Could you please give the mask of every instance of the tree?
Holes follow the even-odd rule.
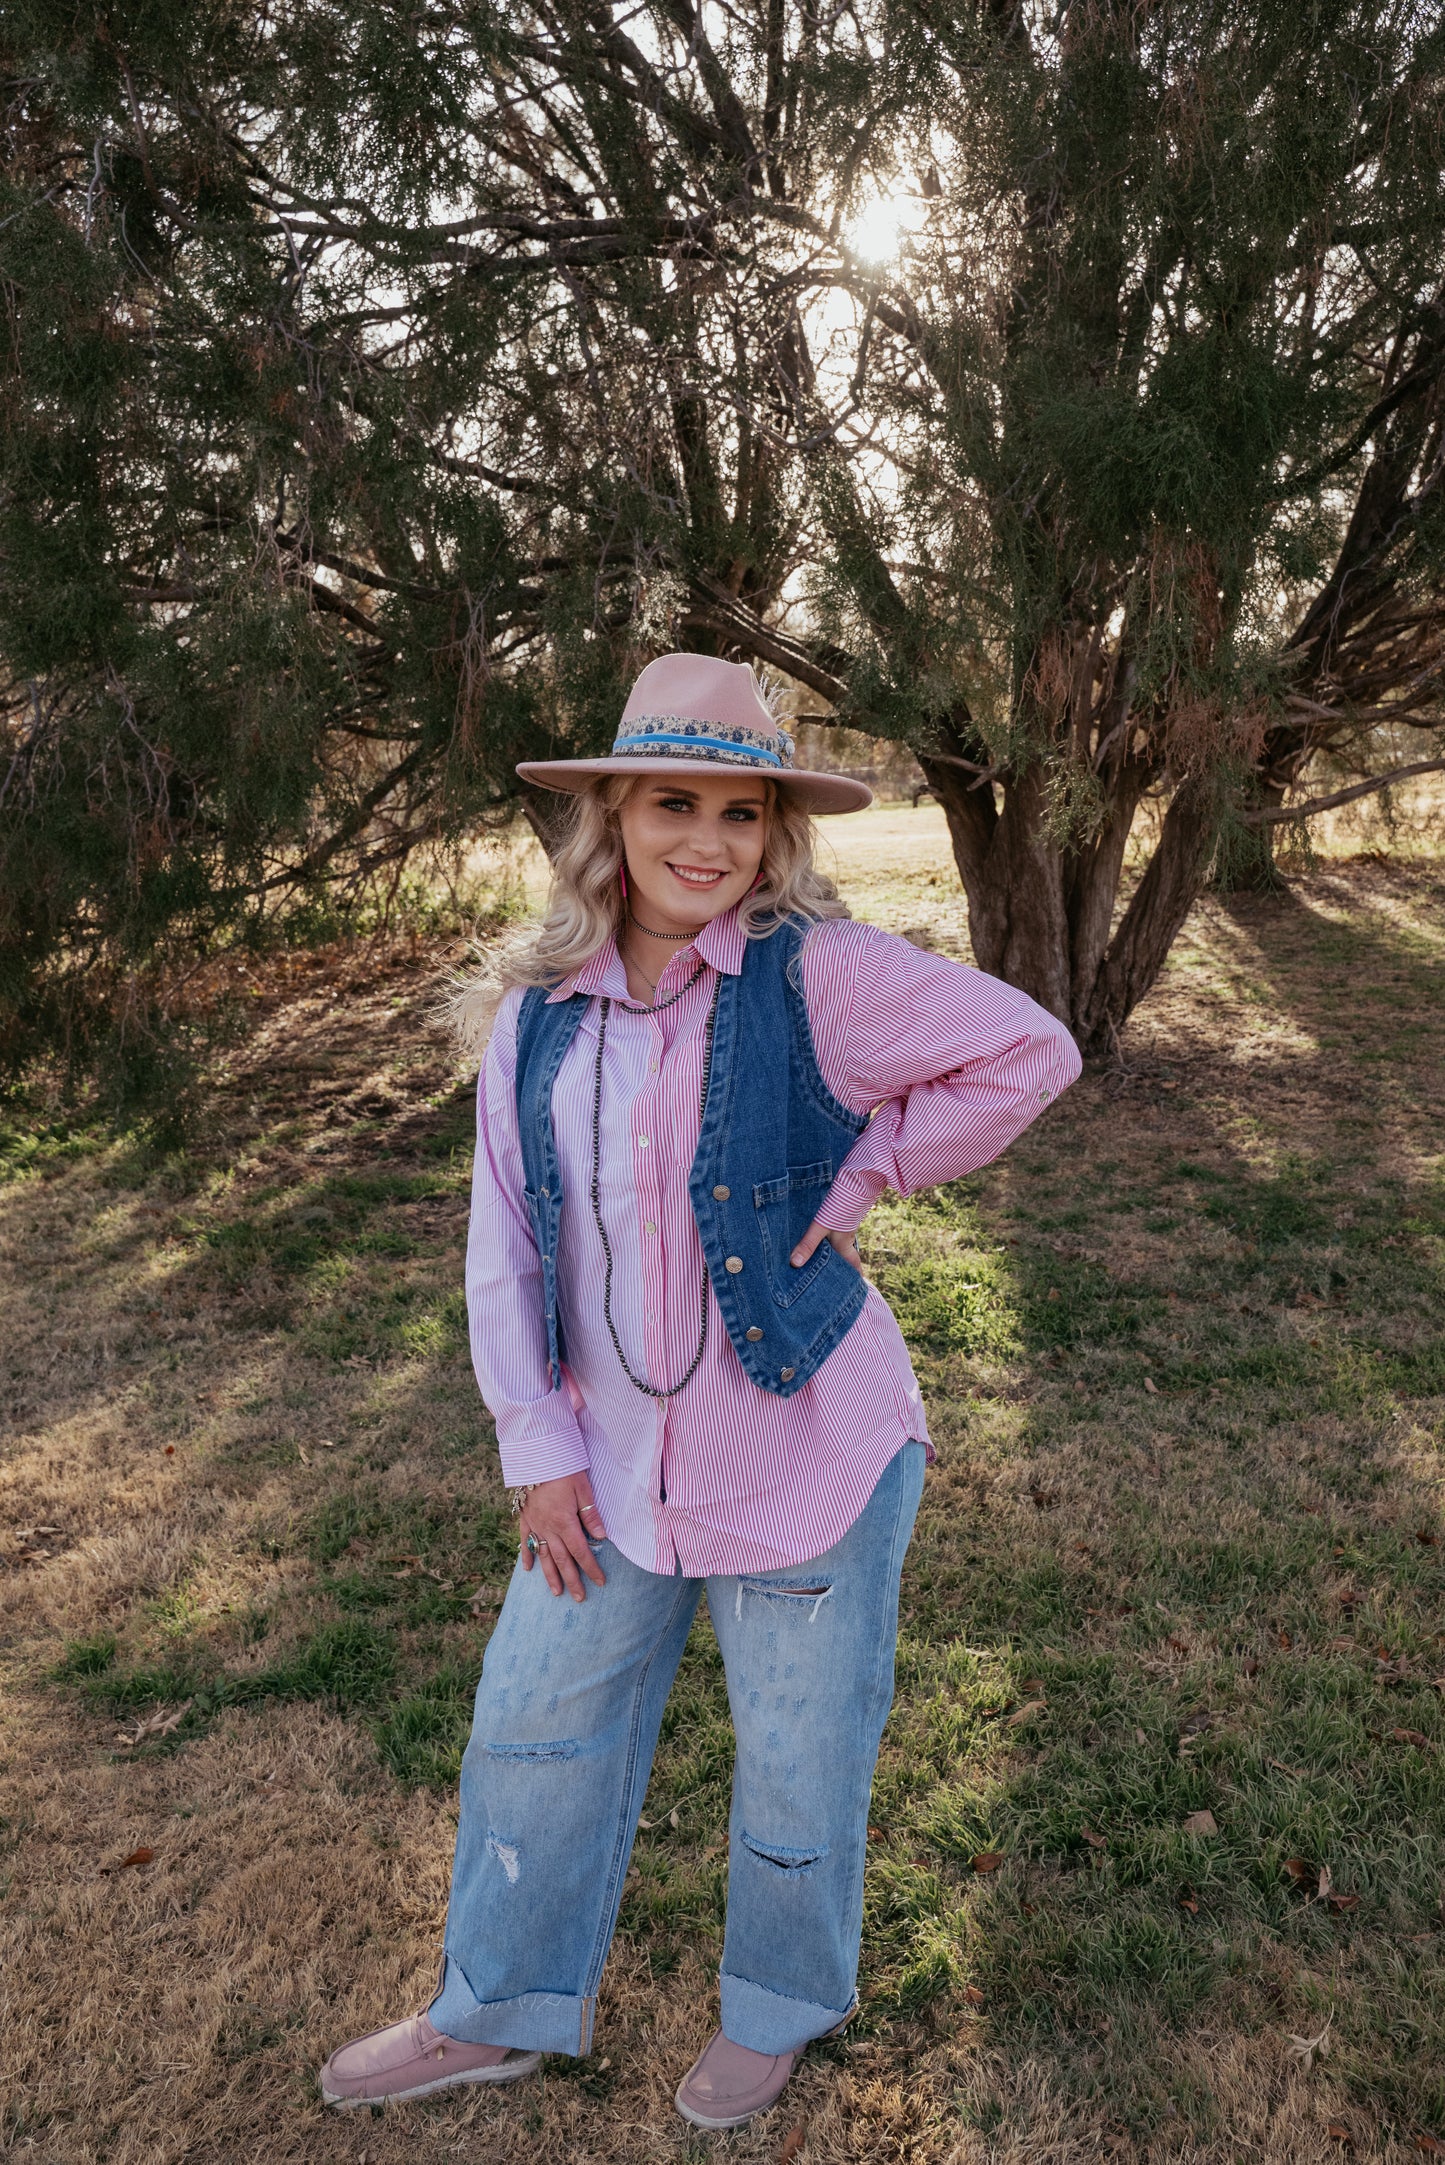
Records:
[[[630,671],[670,642],[752,657],[821,695],[841,722],[913,745],[948,815],[977,955],[1106,1048],[1154,977],[1212,862],[1267,868],[1266,835],[1322,763],[1354,784],[1441,761],[1442,46],[1433,9],[1328,0],[1022,6],[889,0],[824,14],[813,0],[639,0],[134,4],[90,13],[13,0],[4,25],[7,148],[0,259],[9,311],[0,496],[0,631],[9,773],[0,788],[0,1010],[12,1061],[48,1041],[156,1045],[186,957],[517,809],[516,758],[607,742]],[[1145,795],[1164,800],[1158,847],[1116,923],[1124,845]],[[894,248],[866,238],[888,206],[908,212]]]

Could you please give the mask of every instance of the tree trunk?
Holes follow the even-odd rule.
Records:
[[[1254,826],[1231,827],[1216,857],[1211,882],[1215,891],[1224,894],[1235,892],[1279,896],[1288,890],[1275,861],[1276,824],[1272,822]],[[1246,801],[1250,809],[1276,810],[1283,803],[1287,784],[1266,779],[1247,792]]]
[[[1006,783],[1000,810],[991,783],[969,788],[967,770],[923,753],[919,762],[944,809],[969,908],[971,945],[979,967],[1019,988],[1066,1022],[1088,1054],[1113,1051],[1126,1019],[1157,977],[1174,939],[1205,883],[1217,827],[1214,791],[1206,784],[1187,780],[1176,792],[1165,815],[1160,842],[1111,940],[1109,934],[1127,840],[1148,775],[1138,766],[1118,775],[1102,823],[1081,849],[1066,849],[1053,840],[1046,814],[1043,771],[1037,767]]]
[[[968,900],[971,944],[979,967],[1021,989],[1062,1020],[1070,1021],[1069,944],[1062,856],[1048,829],[1042,771],[1034,766],[1004,788],[1002,811],[995,804],[992,782],[970,788],[965,770],[921,754],[920,763],[946,813],[956,860]]]
[[[1073,1024],[1081,1050],[1094,1054],[1115,1049],[1125,1021],[1156,979],[1173,943],[1204,883],[1217,832],[1217,794],[1208,782],[1191,778],[1177,788],[1164,819],[1160,841],[1102,960],[1086,1000],[1080,1003]]]

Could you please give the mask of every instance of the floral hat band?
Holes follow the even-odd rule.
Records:
[[[774,768],[792,768],[795,746],[794,739],[777,724],[768,733],[748,726],[701,723],[682,715],[642,716],[620,732],[613,745],[613,757],[649,752],[660,758],[704,758],[727,764],[743,763]]]
[[[601,758],[534,761],[520,764],[516,772],[531,783],[574,794],[587,791],[597,778],[613,774],[648,775],[665,765],[671,774],[761,773],[810,811],[842,812],[862,809],[873,800],[868,786],[847,776],[795,768],[795,741],[768,710],[750,665],[697,654],[675,653],[662,656],[647,665],[632,686],[610,755]]]

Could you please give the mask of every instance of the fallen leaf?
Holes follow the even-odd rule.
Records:
[[[1181,1830],[1187,1834],[1201,1837],[1215,1835],[1218,1831],[1217,1823],[1211,1810],[1205,1808],[1189,1815],[1183,1820]]]
[[[154,1851],[149,1847],[139,1847],[117,1863],[101,1867],[103,1873],[116,1873],[134,1867],[144,1866],[153,1861]]]
[[[1358,1907],[1360,1900],[1359,1894],[1331,1893],[1326,1898],[1328,1908],[1337,1914],[1343,1913]]]
[[[1291,1878],[1296,1885],[1313,1885],[1316,1879],[1316,1870],[1300,1858],[1295,1857],[1284,1860],[1282,1868]]]
[[[1028,1702],[1006,1718],[1005,1726],[1014,1727],[1030,1721],[1046,1709],[1046,1702],[1041,1699]]]
[[[175,1455],[175,1445],[169,1444],[164,1447],[164,1455],[169,1456]]]
[[[1415,1538],[1418,1543],[1427,1546],[1438,1546],[1440,1541],[1439,1535],[1427,1529],[1422,1529],[1417,1531]]]
[[[1412,1745],[1422,1749],[1428,1749],[1430,1741],[1426,1735],[1417,1729],[1400,1727],[1390,1730],[1390,1735],[1395,1741]]]
[[[676,1830],[680,1827],[679,1811],[675,1808],[668,1814],[668,1822],[671,1829]]]
[[[304,1447],[298,1444],[297,1448],[300,1461],[304,1466],[309,1467],[312,1463],[310,1456]]]
[[[150,1738],[173,1734],[193,1704],[193,1698],[188,1698],[168,1715],[160,1710],[138,1721],[133,1732],[119,1732],[116,1741],[119,1748],[130,1748]]]
[[[1429,2134],[1421,2132],[1415,2136],[1415,2148],[1423,2154],[1445,2157],[1445,2144]]]
[[[1287,2052],[1290,2057],[1298,2060],[1303,2071],[1309,2071],[1316,2057],[1327,2058],[1330,2049],[1328,2033],[1333,2019],[1333,2012],[1320,2033],[1312,2039],[1291,2034],[1287,2037]]]
[[[1277,1635],[1278,1643],[1283,1650],[1290,1650],[1294,1644],[1289,1631],[1280,1631]]]
[[[871,1841],[880,1841],[884,1839],[883,1831],[871,1825],[867,1827],[867,1839]]]
[[[777,2154],[777,2165],[791,2165],[803,2150],[807,2132],[807,2120],[801,2120],[789,2130]]]
[[[1158,1388],[1151,1376],[1146,1375],[1143,1379],[1143,1386],[1146,1392],[1152,1395],[1158,1395]]]
[[[970,1860],[972,1869],[977,1874],[988,1874],[999,1868],[1004,1861],[1003,1853],[993,1852],[978,1853]]]
[[[1081,1830],[1082,1838],[1090,1847],[1099,1850],[1107,1850],[1107,1838],[1086,1826]]]
[[[658,1823],[656,1821],[640,1816],[637,1823],[640,1830],[645,1831],[652,1831]]]
[[[1304,1779],[1308,1777],[1308,1771],[1291,1766],[1274,1758],[1268,1758],[1267,1763],[1270,1767],[1283,1772],[1297,1779]]]
[[[1241,1673],[1245,1676],[1251,1678],[1257,1675],[1260,1667],[1258,1659],[1252,1656],[1247,1656],[1240,1663]]]
[[[1046,1490],[1038,1486],[1031,1486],[1028,1493],[1036,1508],[1042,1510],[1053,1508],[1058,1502],[1057,1492]]]
[[[1181,1738],[1189,1738],[1204,1733],[1212,1724],[1214,1717],[1208,1709],[1196,1709],[1183,1719],[1180,1732]]]
[[[1323,1899],[1331,1893],[1333,1886],[1332,1871],[1328,1865],[1322,1865],[1319,1872],[1316,1892],[1319,1899]]]
[[[1341,1607],[1346,1608],[1351,1608],[1362,1602],[1366,1598],[1359,1589],[1349,1588],[1341,1591],[1337,1598]]]
[[[1042,1697],[1045,1690],[1043,1680],[1038,1678],[1024,1679],[1020,1687],[1026,1698]]]
[[[1189,1641],[1176,1635],[1170,1635],[1165,1642],[1173,1649],[1182,1653],[1187,1653],[1191,1650]]]
[[[1148,1741],[1146,1733],[1142,1728],[1136,1726],[1134,1733],[1135,1743],[1140,1746],[1146,1746]]]
[[[1349,1652],[1355,1649],[1357,1642],[1352,1636],[1337,1636],[1328,1641],[1328,1650],[1335,1652]]]
[[[1192,1915],[1198,1915],[1199,1903],[1193,1889],[1187,1885],[1179,1891],[1177,1898],[1177,1905],[1183,1910]]]
[[[336,1448],[335,1440],[331,1439],[318,1439],[318,1448],[329,1450]]]
[[[1351,2131],[1342,2123],[1331,2121],[1326,2124],[1326,2133],[1328,2137],[1342,2143],[1353,2145],[1354,2137]]]
[[[970,1984],[964,1988],[963,1997],[969,2005],[978,2008],[986,2005],[986,1996],[982,1990],[975,1985]]]

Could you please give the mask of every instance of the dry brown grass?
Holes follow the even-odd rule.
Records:
[[[779,2111],[740,2137],[707,2142],[676,2120],[670,2092],[711,2025],[718,1866],[703,1866],[707,1824],[652,1843],[608,1972],[594,2057],[499,2095],[453,2096],[377,2119],[324,2112],[313,2068],[336,2041],[424,2002],[436,1963],[455,1813],[446,1787],[402,1787],[379,1752],[369,1712],[310,1700],[223,1706],[193,1734],[128,1751],[102,1691],[52,1681],[63,1644],[115,1633],[118,1670],[203,1654],[238,1679],[280,1661],[339,1611],[327,1570],[411,1570],[383,1553],[423,1515],[439,1573],[393,1621],[401,1681],[481,1653],[464,1595],[496,1574],[498,1482],[457,1330],[469,1092],[424,1019],[437,954],[328,955],[257,976],[257,1033],[218,1081],[211,1132],[185,1167],[162,1167],[92,1135],[46,1137],[0,1196],[10,1424],[0,1467],[5,2108],[0,2143],[52,2165],[441,2160],[773,2160],[804,2123],[803,2165],[895,2158],[920,2165],[1416,2158],[1422,2106],[1402,2076],[1370,2088],[1389,2053],[1361,2012],[1396,1962],[1407,2009],[1440,1987],[1440,1920],[1377,1905],[1376,1945],[1219,1899],[1217,1964],[1130,1984],[1035,1936],[1052,1903],[1108,1940],[1148,1899],[1149,1876],[1115,1885],[1063,1832],[1087,1808],[1141,1818],[1128,1783],[1078,1810],[1114,1715],[1068,1696],[1108,1670],[1144,1728],[1209,1692],[1231,1736],[1278,1752],[1293,1693],[1372,1658],[1372,1633],[1404,1646],[1440,1589],[1367,1560],[1438,1517],[1442,1396],[1404,1380],[1366,1400],[1344,1386],[1364,1359],[1415,1360],[1440,1321],[1417,1296],[1439,1286],[1439,1239],[1402,1230],[1398,1287],[1363,1323],[1318,1264],[1387,1193],[1412,1227],[1440,1165],[1442,1019],[1418,1001],[1445,940],[1445,887],[1432,866],[1324,863],[1285,906],[1206,904],[1129,1038],[1127,1071],[1095,1071],[1007,1162],[973,1187],[969,1219],[883,1213],[874,1256],[917,1334],[943,1452],[910,1570],[900,1701],[879,1784],[886,1825],[870,1907],[866,2019],[854,2041],[811,2055]],[[860,830],[850,886],[859,911],[960,944],[958,900],[928,811]],[[1187,1158],[1259,1209],[1287,1192],[1290,1164],[1330,1165],[1332,1230],[1273,1254],[1243,1219],[1151,1200],[1158,1171]],[[1272,1556],[1283,1516],[1306,1548],[1259,1597],[1181,1594],[1150,1620],[1186,1534]],[[1023,1335],[1014,1348],[935,1344],[944,1263],[979,1253]],[[993,1883],[972,1881],[940,1831],[946,1810],[1044,1830]],[[1002,1742],[978,1708],[1047,1660],[1059,1743]],[[1084,1329],[1047,1351],[1051,1273],[1069,1300],[1134,1302],[1142,1323]],[[1346,1573],[1381,1589],[1354,1656],[1327,1656],[1325,1614]],[[1342,2050],[1304,2075],[1285,2048],[1322,1996],[1339,2001]],[[362,1493],[380,1530],[319,1564],[317,1515]],[[685,1688],[716,1712],[704,1636]],[[658,1779],[684,1788],[690,1739],[671,1740]],[[934,1990],[913,1985],[940,1937],[955,1951]],[[1231,1665],[1245,1641],[1265,1653],[1257,1683],[1240,1684]],[[1316,1667],[1290,1670],[1268,1637],[1286,1629]],[[1213,1795],[1244,1797],[1238,1764],[1217,1760]],[[1320,1384],[1293,1381],[1322,1339]],[[903,871],[891,826],[914,819]]]

